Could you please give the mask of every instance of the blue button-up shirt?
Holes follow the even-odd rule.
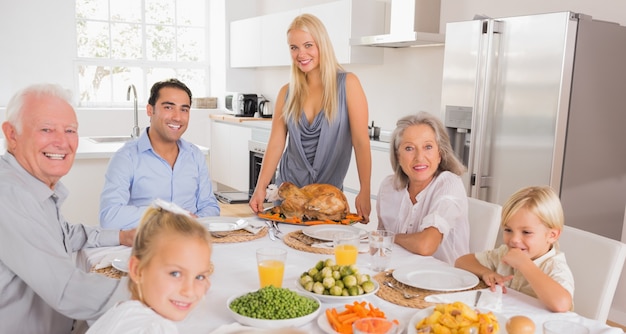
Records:
[[[127,143],[114,154],[109,163],[105,177],[105,182],[100,200],[100,223],[102,227],[109,228],[129,229],[137,226],[140,219],[147,207],[157,198],[172,202],[200,217],[209,216],[219,216],[220,208],[214,195],[205,156],[197,146],[182,139],[178,139],[179,154],[173,167],[153,150],[146,129],[138,139]]]

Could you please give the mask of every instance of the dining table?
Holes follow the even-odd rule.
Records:
[[[178,323],[180,333],[229,333],[228,328],[236,325],[236,321],[229,312],[227,301],[230,297],[258,290],[260,285],[257,270],[256,250],[263,247],[274,247],[287,250],[282,287],[299,291],[296,286],[302,273],[314,266],[318,261],[333,258],[332,249],[319,248],[312,251],[310,247],[294,247],[293,237],[308,226],[296,224],[278,223],[279,233],[276,238],[270,238],[265,220],[255,216],[244,217],[253,226],[264,226],[265,230],[259,235],[247,240],[236,239],[230,243],[215,237],[212,250],[212,259],[214,266],[214,272],[210,278],[211,285],[205,297],[189,314],[186,319]],[[425,297],[419,297],[415,300],[404,301],[400,298],[388,298],[392,291],[385,286],[386,295],[382,294],[383,290],[382,280],[394,279],[385,273],[372,271],[370,267],[370,256],[367,249],[359,252],[356,265],[362,273],[368,274],[379,282],[378,293],[365,296],[346,297],[345,301],[334,302],[321,301],[320,319],[316,319],[298,328],[307,333],[331,333],[327,326],[320,326],[320,322],[325,319],[324,310],[331,308],[340,308],[355,301],[367,301],[384,312],[387,318],[398,320],[403,333],[407,333],[407,328],[418,312],[424,312],[425,307],[434,304],[425,302]],[[581,316],[573,311],[561,313],[550,312],[537,299],[510,289],[501,295],[501,304],[497,310],[498,317],[507,318],[518,315],[523,315],[532,319],[536,326],[536,333],[542,334],[542,324],[548,320],[561,319],[568,320],[582,324],[589,329],[591,334],[600,333],[623,333],[622,329],[610,326],[603,322]],[[446,270],[452,266],[430,256],[422,256],[412,253],[397,245],[393,246],[389,268],[398,270],[403,268],[438,267]],[[77,256],[78,265],[87,271],[91,270],[112,254],[130,254],[130,248],[123,246],[84,249]],[[430,291],[424,295],[445,296],[447,292]],[[355,228],[371,230],[373,226],[354,224]],[[483,295],[490,293],[488,289],[472,288],[477,291],[484,291]],[[506,333],[502,322],[500,333]]]

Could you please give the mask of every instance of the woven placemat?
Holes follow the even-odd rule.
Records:
[[[434,303],[427,302],[423,299],[430,295],[437,294],[442,294],[442,292],[422,289],[404,285],[391,276],[389,272],[381,272],[372,277],[379,283],[380,287],[376,294],[378,297],[395,304],[407,307],[423,309],[436,304]],[[410,294],[418,294],[417,298],[405,299],[400,292],[385,285],[384,281],[389,281],[396,286],[402,287],[407,292]],[[484,282],[480,281],[478,285],[471,289],[455,291],[453,292],[483,289],[487,287]]]
[[[312,253],[325,254],[334,254],[334,250],[331,248],[323,248],[313,247],[309,245],[319,242],[325,242],[325,240],[321,240],[314,238],[308,236],[302,233],[302,230],[296,230],[284,235],[282,239],[285,244],[292,248],[303,251]]]
[[[268,234],[268,229],[265,227],[255,234],[248,232],[244,230],[239,230],[223,232],[214,232],[213,235],[212,242],[217,243],[229,243],[244,242],[253,240],[261,238]],[[215,237],[215,235],[224,235],[221,237]]]
[[[94,269],[92,268],[91,272],[99,273],[111,278],[119,279],[122,277],[127,275],[127,273],[118,270],[111,266],[106,267],[98,269]]]

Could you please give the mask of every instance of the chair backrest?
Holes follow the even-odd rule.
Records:
[[[573,274],[575,283],[574,300],[574,311],[579,314],[602,322],[606,322],[626,257],[626,244],[609,238],[569,226],[565,226],[559,239],[560,250],[564,252],[569,266]]]
[[[498,235],[501,219],[502,206],[473,198],[468,198],[469,223],[470,227],[470,252],[474,253],[489,249],[493,249]]]

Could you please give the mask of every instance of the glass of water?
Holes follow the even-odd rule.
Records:
[[[373,231],[370,231],[368,236],[369,244],[369,252],[371,260],[371,270],[379,272],[383,271],[389,267],[391,259],[392,250],[394,243],[395,232],[393,232],[382,230],[377,230]]]

